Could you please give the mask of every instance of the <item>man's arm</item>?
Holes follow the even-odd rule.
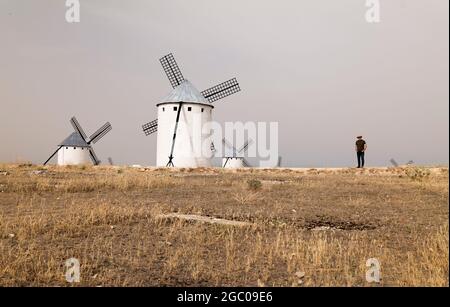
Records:
[[[364,153],[367,149],[367,143],[365,143],[364,146]]]

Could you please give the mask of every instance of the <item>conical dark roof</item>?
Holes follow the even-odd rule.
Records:
[[[73,132],[73,133],[59,144],[59,146],[79,147],[90,147],[90,145],[85,141],[83,139],[79,133],[77,132]]]
[[[170,94],[163,99],[162,103],[173,102],[179,102],[198,103],[209,104],[209,101],[196,89],[194,85],[187,80],[184,80],[180,85],[174,88]]]

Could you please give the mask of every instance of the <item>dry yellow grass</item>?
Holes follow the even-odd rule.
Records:
[[[0,286],[66,286],[64,261],[74,256],[81,262],[81,286],[153,286],[164,285],[191,286],[195,285],[222,286],[374,286],[365,281],[366,259],[375,257],[381,262],[382,286],[449,286],[448,223],[448,168],[431,169],[428,175],[419,178],[402,169],[330,170],[243,170],[227,171],[219,169],[141,169],[110,167],[40,167],[29,165],[0,165]],[[210,216],[253,223],[251,227],[239,227],[157,218],[160,214],[172,212]],[[249,180],[261,181],[261,188],[252,189],[247,185]]]

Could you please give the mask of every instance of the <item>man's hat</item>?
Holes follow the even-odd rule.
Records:
[[[362,136],[357,136],[358,139],[362,138]]]

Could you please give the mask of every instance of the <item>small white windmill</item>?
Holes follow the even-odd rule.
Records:
[[[58,152],[58,156],[57,165],[77,165],[88,164],[91,160],[94,165],[98,165],[101,161],[97,157],[91,145],[96,143],[113,128],[108,121],[88,138],[75,117],[72,117],[70,121],[75,131],[59,144],[57,149],[44,163],[45,166]]]
[[[227,149],[229,150],[225,150],[225,155],[222,159],[222,167],[225,168],[235,168],[250,167],[249,163],[245,160],[244,155],[248,148],[253,142],[253,140],[251,139],[245,142],[243,146],[238,150],[232,145],[224,138],[223,138],[222,142]],[[231,154],[228,153],[231,151]]]

